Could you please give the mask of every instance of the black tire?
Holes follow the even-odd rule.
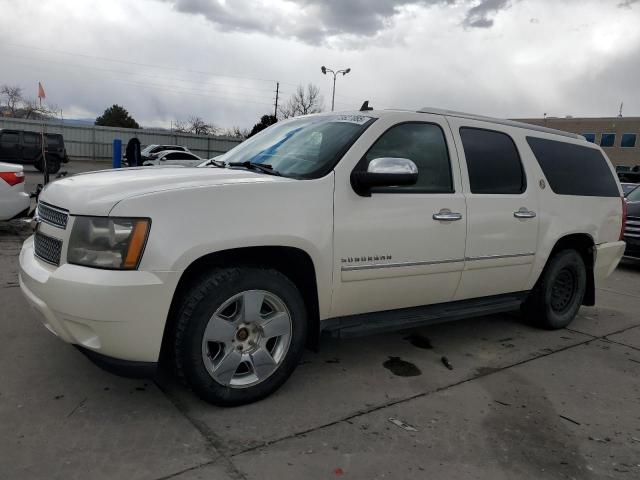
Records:
[[[524,304],[522,309],[525,316],[529,322],[539,327],[552,330],[565,328],[572,322],[582,304],[586,289],[587,275],[585,264],[581,255],[576,250],[568,249],[557,252],[550,260],[533,290]]]
[[[174,357],[177,374],[203,400],[219,406],[236,406],[257,401],[273,393],[286,381],[298,364],[303,353],[307,335],[307,314],[302,296],[296,286],[285,276],[274,269],[254,267],[240,267],[238,268],[217,268],[199,278],[190,285],[184,296],[181,307],[177,313],[174,341]],[[205,365],[203,340],[207,326],[214,313],[224,306],[226,302],[243,292],[256,290],[265,291],[281,300],[289,315],[291,328],[288,340],[288,347],[275,370],[257,384],[241,387],[225,385],[216,381]],[[237,373],[232,373],[234,380]]]
[[[57,173],[61,167],[61,162],[59,158],[55,157],[50,157],[52,158],[47,157],[47,167],[48,173],[53,174]],[[44,172],[44,167],[42,159],[42,155],[34,163],[35,167],[41,172]]]

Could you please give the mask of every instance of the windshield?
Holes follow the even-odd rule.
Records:
[[[627,201],[631,202],[635,202],[640,201],[640,188],[636,188],[626,195]]]
[[[151,150],[158,146],[157,144],[152,144],[147,146],[141,151],[141,155],[145,155],[149,153],[150,153]]]
[[[316,178],[329,172],[339,159],[366,128],[373,122],[373,118],[358,114],[336,114],[334,115],[319,115],[293,119],[275,124],[239,145],[219,158],[227,164],[245,162],[270,165],[273,171],[280,175],[298,178]]]
[[[620,185],[622,185],[623,193],[626,196],[635,189],[639,185],[635,184],[628,183],[624,183]]]

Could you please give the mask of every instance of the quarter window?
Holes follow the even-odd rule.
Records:
[[[596,135],[595,133],[582,133],[583,137],[589,142],[591,143],[595,143],[595,139]]]
[[[391,128],[380,136],[366,154],[364,160],[364,169],[373,159],[385,157],[405,158],[413,161],[418,169],[418,179],[415,185],[394,187],[381,187],[372,189],[372,193],[449,193],[453,192],[452,176],[447,146],[443,131],[438,125],[427,123],[402,123]]]
[[[605,147],[613,147],[615,143],[616,134],[614,133],[603,133],[601,137],[601,139],[600,146]]]
[[[526,189],[526,180],[517,148],[510,136],[505,133],[475,128],[463,127],[460,132],[467,164],[471,192],[475,194],[520,194]]]
[[[527,137],[527,141],[545,176],[553,192],[562,195],[616,197],[620,195],[615,178],[606,160],[600,150],[595,147],[584,146],[566,142],[533,137]]]
[[[622,135],[621,142],[621,147],[624,148],[631,148],[635,147],[636,143],[636,134],[634,133],[625,133]]]

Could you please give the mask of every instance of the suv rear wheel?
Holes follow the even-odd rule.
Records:
[[[245,267],[217,269],[200,278],[186,296],[178,314],[174,348],[177,372],[200,397],[211,403],[223,406],[241,405],[259,400],[277,390],[288,378],[299,362],[303,352],[307,333],[307,316],[302,296],[294,284],[278,271],[266,268]]]
[[[528,320],[541,327],[549,329],[559,329],[567,327],[575,317],[582,303],[586,289],[586,270],[583,258],[577,251],[570,249],[560,251],[553,256],[545,268],[536,286],[523,306],[523,311]]]
[[[55,174],[60,170],[61,164],[60,159],[56,157],[47,157],[47,169],[50,174]],[[34,166],[41,172],[45,171],[42,159],[42,155],[34,162]]]

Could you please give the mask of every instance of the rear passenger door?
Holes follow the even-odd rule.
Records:
[[[465,251],[465,266],[455,299],[474,298],[524,290],[532,267],[536,252],[539,220],[538,213],[538,194],[533,172],[528,171],[516,142],[524,141],[524,135],[514,128],[459,118],[450,118],[451,123],[460,159],[461,172],[467,201],[467,239]]]
[[[40,156],[41,152],[41,136],[34,132],[23,132],[23,140],[22,157],[24,161],[30,163]]]

